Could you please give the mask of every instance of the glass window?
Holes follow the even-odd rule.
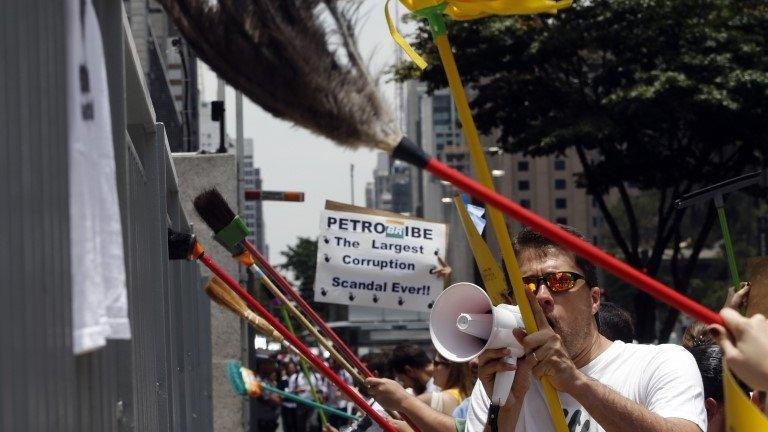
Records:
[[[565,198],[556,198],[555,201],[555,208],[558,209],[566,209],[567,207],[567,199]]]
[[[517,166],[518,171],[520,172],[524,172],[529,170],[529,162],[527,161],[518,161]]]
[[[555,189],[558,190],[562,190],[566,189],[566,180],[564,179],[555,179],[554,184]]]
[[[522,191],[526,191],[530,189],[530,184],[528,180],[522,180],[518,181],[518,190]]]
[[[520,200],[520,205],[523,207],[528,209],[531,208],[531,203],[529,199],[524,199]]]
[[[564,225],[567,225],[567,218],[563,217],[559,217],[555,219],[556,223]]]
[[[564,171],[565,169],[566,164],[564,159],[556,159],[554,162],[554,169],[557,171]]]

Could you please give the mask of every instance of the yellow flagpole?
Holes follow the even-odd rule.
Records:
[[[448,38],[443,13],[447,4],[443,3],[416,11],[416,13],[427,19],[438,50],[470,152],[471,159],[479,182],[494,191],[493,181],[480,143],[479,136],[469,106]],[[538,330],[531,307],[527,300],[522,282],[522,278],[507,227],[501,212],[490,206],[485,206],[488,216],[501,250],[502,255],[523,320],[527,332],[532,333]],[[567,432],[568,429],[558,395],[547,378],[542,378],[541,382],[555,430],[559,432]],[[501,297],[500,293],[488,293],[493,298]]]
[[[447,35],[448,34],[435,35],[435,40],[462,126],[469,148],[472,162],[480,183],[494,191],[494,186],[484,153],[480,143],[479,136],[472,116]],[[512,284],[514,295],[518,303],[527,332],[531,333],[538,330],[531,307],[527,300],[522,282],[522,277],[508,230],[501,212],[491,206],[486,206],[490,223],[493,229],[501,250],[502,256]],[[556,391],[545,377],[541,381],[547,403],[555,428],[559,432],[567,432],[568,429],[559,399]]]

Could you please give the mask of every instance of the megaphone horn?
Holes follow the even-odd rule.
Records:
[[[430,315],[430,336],[438,352],[446,359],[456,362],[467,362],[477,357],[486,349],[508,348],[513,352],[503,360],[511,364],[524,354],[524,350],[513,334],[512,329],[525,327],[518,307],[505,304],[494,307],[490,298],[481,287],[470,283],[462,282],[453,285],[444,290],[436,300]],[[514,378],[514,371],[497,373],[491,403],[504,406]]]

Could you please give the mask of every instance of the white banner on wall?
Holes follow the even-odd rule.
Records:
[[[320,302],[422,311],[428,311],[436,298],[443,290],[444,281],[434,273],[439,266],[438,257],[445,258],[447,243],[447,225],[380,211],[327,201],[326,208],[321,214],[314,296],[315,301]]]

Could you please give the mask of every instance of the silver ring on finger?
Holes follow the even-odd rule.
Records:
[[[534,362],[535,360],[538,364],[539,360],[537,357],[535,352],[533,350],[532,353],[531,353],[534,360]]]

